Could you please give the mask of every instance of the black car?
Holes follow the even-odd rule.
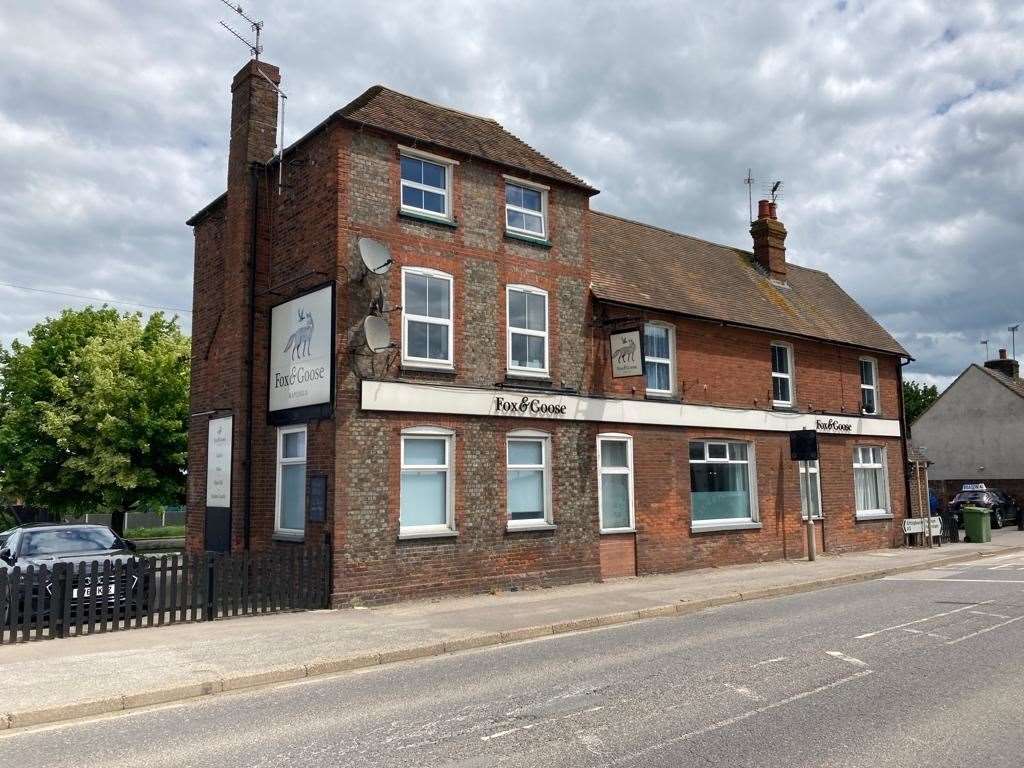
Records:
[[[979,489],[962,491],[955,496],[949,507],[956,520],[958,527],[963,527],[963,506],[973,506],[988,509],[990,513],[992,529],[998,529],[1007,524],[1015,523],[1019,512],[1017,504],[1012,497],[997,489]]]
[[[74,614],[80,606],[91,604],[107,611],[128,606],[132,600],[132,595],[145,595],[145,589],[137,589],[139,575],[130,575],[124,565],[142,562],[135,554],[135,545],[114,533],[109,527],[95,524],[59,524],[38,523],[21,525],[0,533],[0,570],[9,573],[17,566],[23,575],[29,566],[46,567],[48,575],[43,583],[34,583],[19,590],[17,603],[19,612],[41,617],[48,615],[54,600],[66,600]],[[99,562],[95,579],[91,573],[92,562]],[[71,589],[71,595],[57,594],[62,588]],[[84,574],[80,564],[85,564]]]

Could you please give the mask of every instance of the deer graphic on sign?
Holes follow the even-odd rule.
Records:
[[[636,358],[637,346],[633,338],[629,338],[612,354],[618,364],[631,364],[635,362]]]
[[[293,361],[310,356],[310,344],[314,329],[314,322],[312,314],[301,308],[298,311],[298,320],[295,331],[290,335],[283,351],[284,355],[290,353]]]

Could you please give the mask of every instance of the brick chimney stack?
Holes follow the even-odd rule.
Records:
[[[777,219],[776,212],[776,204],[767,200],[758,200],[758,217],[751,225],[751,233],[753,240],[753,250],[755,258],[759,264],[767,270],[772,278],[785,281],[786,271],[785,248],[785,240],[787,232],[782,222]]]
[[[1008,358],[1006,349],[999,349],[999,358],[984,362],[985,367],[998,372],[1011,379],[1016,380],[1020,379],[1019,364],[1017,360]]]

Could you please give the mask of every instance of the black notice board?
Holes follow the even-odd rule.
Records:
[[[790,439],[791,459],[795,461],[816,461],[819,457],[818,450],[817,431],[809,429],[803,429],[801,430],[793,431],[789,433]]]
[[[311,473],[308,478],[307,485],[307,517],[309,522],[324,522],[326,513],[327,489],[327,478],[326,473]]]
[[[226,553],[231,551],[231,510],[227,508],[215,508],[207,507],[204,522],[204,534],[205,550],[209,552]]]

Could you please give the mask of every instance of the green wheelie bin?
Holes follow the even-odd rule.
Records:
[[[991,542],[991,520],[989,510],[972,506],[965,506],[962,511],[964,516],[965,540],[974,543],[984,543]]]

